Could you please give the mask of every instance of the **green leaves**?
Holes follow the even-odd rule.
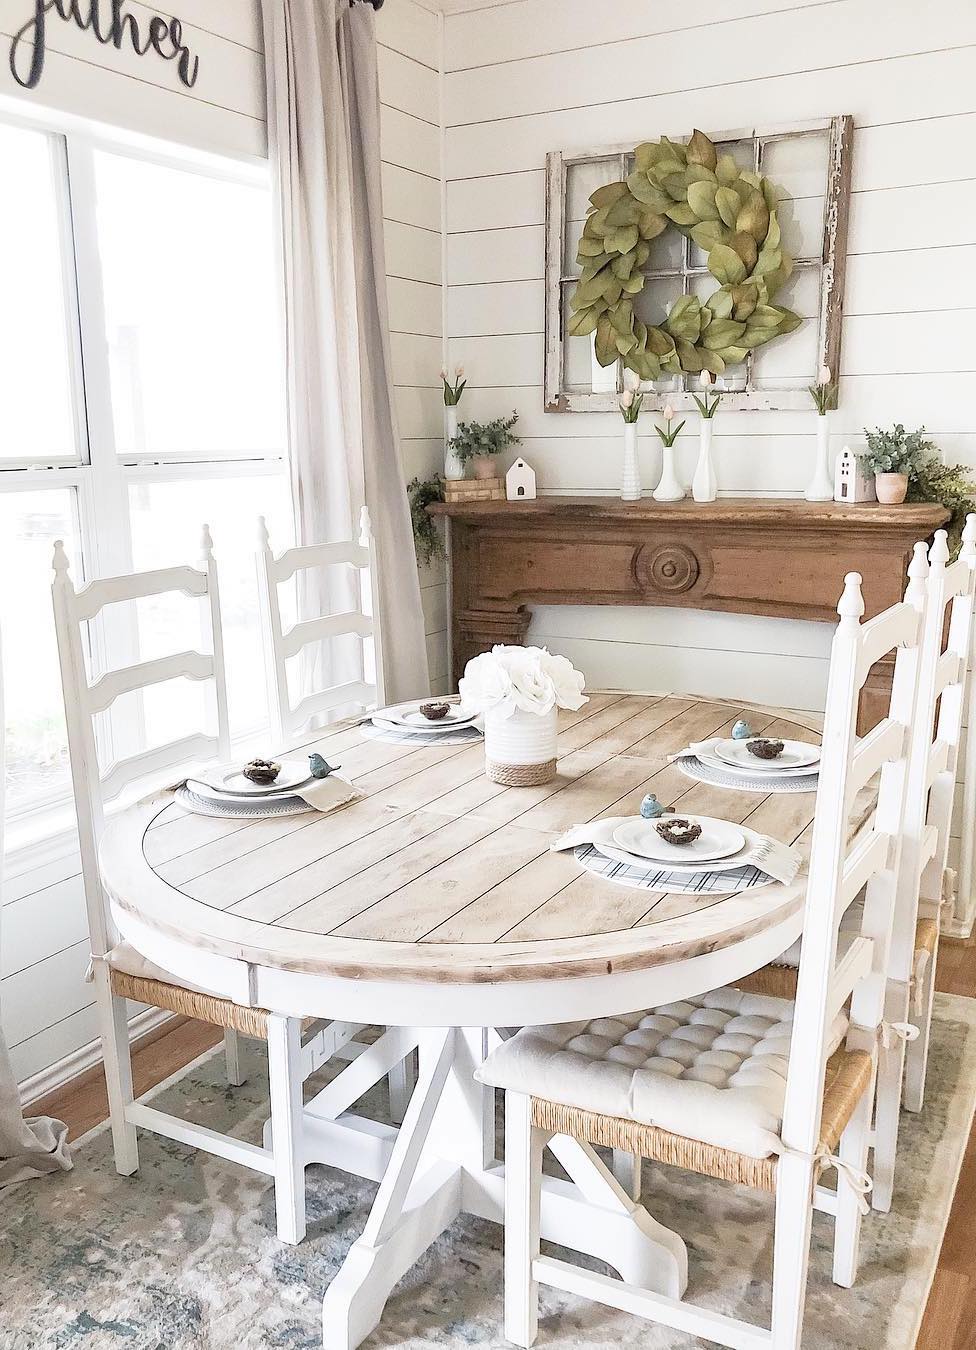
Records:
[[[708,254],[708,268],[712,275],[723,285],[733,285],[743,281],[746,276],[746,266],[739,254],[731,247],[721,244],[716,244]]]
[[[799,316],[772,303],[772,298],[790,275],[794,263],[783,247],[774,191],[768,181],[750,169],[740,169],[731,153],[719,154],[709,136],[697,129],[685,146],[664,138],[635,147],[633,170],[624,181],[605,184],[593,193],[576,254],[582,272],[570,298],[565,331],[571,336],[592,336],[597,359],[605,367],[621,361],[643,380],[659,379],[662,374],[710,372],[717,375],[744,360],[750,351],[797,327]],[[654,275],[653,241],[673,224],[707,256],[708,269],[720,287],[705,301],[692,293],[679,296],[659,326],[647,324],[634,314],[634,301],[644,288],[648,265]]]

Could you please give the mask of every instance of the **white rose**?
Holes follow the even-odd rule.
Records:
[[[553,684],[557,706],[571,710],[577,710],[589,700],[583,693],[585,682],[583,674],[574,668],[572,664],[567,658],[544,651],[541,660],[542,668]]]
[[[508,717],[515,709],[511,679],[505,666],[494,654],[500,649],[496,648],[492,653],[481,654],[468,662],[458,688],[463,706],[471,711],[484,712],[490,710],[498,710]]]

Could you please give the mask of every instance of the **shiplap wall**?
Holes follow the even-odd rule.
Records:
[[[442,461],[442,420],[438,373],[441,363],[442,322],[441,251],[440,18],[409,0],[391,0],[378,17],[383,190],[394,373],[406,475],[432,473]],[[49,19],[48,60],[39,90],[27,95],[11,81],[5,59],[0,64],[0,107],[42,108],[58,117],[92,119],[111,126],[223,154],[260,157],[266,154],[260,25],[256,0],[181,0],[187,42],[202,58],[196,89],[187,92],[177,82],[171,65],[99,47],[88,34]],[[77,851],[67,843],[46,851],[42,862],[34,849],[9,857],[0,918],[0,1007],[16,1074],[28,1099],[94,1061],[96,1028],[91,989],[83,980],[88,960],[87,930]],[[446,681],[446,605],[443,567],[422,572],[424,612],[432,675],[439,689]],[[13,2],[0,15],[0,34],[19,26]],[[149,1025],[146,1014],[133,1007],[138,1030]],[[152,12],[134,1],[131,12]]]
[[[547,414],[542,410],[545,152],[631,143],[701,127],[706,132],[852,113],[857,124],[840,409],[833,417],[832,449],[859,438],[865,424],[925,424],[949,456],[976,464],[971,395],[976,356],[972,324],[976,298],[976,161],[973,156],[976,8],[951,0],[934,0],[923,12],[904,0],[707,0],[692,9],[619,0],[515,0],[445,17],[448,337],[451,359],[465,362],[471,380],[463,411],[479,417],[519,408],[526,457],[537,469],[544,492],[615,492],[620,468],[620,420],[615,414]],[[575,659],[593,683],[614,687],[668,687],[817,708],[822,702],[829,631],[825,626],[661,609],[550,608],[536,610],[531,635]],[[784,496],[800,493],[812,469],[813,413],[720,413],[715,424],[715,452],[721,493]],[[645,489],[653,486],[660,471],[659,444],[647,417],[640,440]],[[678,440],[680,470],[689,483],[697,454],[697,416]]]

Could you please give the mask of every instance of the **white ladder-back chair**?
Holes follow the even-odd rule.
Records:
[[[901,1101],[913,1112],[922,1109],[950,833],[972,641],[976,587],[976,515],[968,516],[959,560],[951,564],[946,531],[937,531],[926,564],[924,544],[917,545],[913,579],[906,596],[924,615],[920,648],[917,711],[914,721],[902,835],[903,851],[893,932],[886,1021],[912,1030],[913,1039],[894,1036],[881,1054],[876,1115],[873,1205],[886,1212],[892,1204]]]
[[[231,758],[217,574],[209,528],[203,527],[200,567],[182,566],[95,580],[76,591],[62,541],[55,543],[53,601],[92,955],[116,1166],[123,1176],[138,1171],[137,1126],[274,1176],[280,1240],[298,1243],[305,1232],[304,1179],[299,1140],[301,1120],[301,1026],[293,1019],[277,1017],[187,985],[146,960],[119,936],[102,887],[98,864],[98,843],[104,828],[105,804],[143,778],[215,758]],[[242,1082],[236,1040],[238,1032],[268,1040],[274,1149],[262,1149],[171,1116],[134,1100],[126,998],[223,1027],[229,1041],[228,1066],[231,1083]],[[201,650],[186,651],[127,666],[90,679],[85,662],[84,630],[107,605],[178,592],[196,601],[201,611]],[[120,697],[180,677],[205,682],[207,712],[216,727],[143,752],[99,769],[94,720]]]
[[[486,1082],[506,1089],[506,1336],[523,1347],[535,1342],[539,1283],[557,1287],[736,1350],[798,1350],[801,1339],[813,1207],[835,1214],[833,1280],[848,1287],[855,1278],[867,1179],[866,1167],[900,854],[899,838],[917,677],[919,613],[904,601],[862,625],[861,578],[847,576],[831,656],[819,789],[806,885],[807,911],[796,1002],[723,989],[646,1013],[565,1027],[526,1028],[494,1052],[480,1072]],[[538,1219],[543,1147],[552,1136],[568,1134],[587,1145],[605,1145],[770,1191],[776,1194],[771,1330],[540,1255]],[[891,650],[897,651],[889,715],[861,742],[855,734],[859,696],[872,665]],[[725,1027],[745,1058],[744,1093],[728,1078],[716,1084],[689,1045],[712,1045],[713,1029]],[[866,893],[859,931],[838,955],[839,925],[860,892]],[[837,1193],[818,1187],[819,1174],[831,1164],[840,1171]],[[642,1062],[613,1051],[624,1045],[649,1057]],[[600,1108],[614,1080],[615,1113]],[[543,1098],[532,1091],[544,1075],[549,1091]],[[876,810],[872,783],[880,773]],[[760,1137],[750,1131],[765,1120]],[[753,1053],[739,1043],[756,1041]]]
[[[265,517],[258,517],[258,586],[264,627],[268,690],[272,709],[272,726],[279,747],[288,747],[315,716],[349,705],[366,708],[384,704],[382,643],[378,619],[377,560],[367,507],[362,507],[359,539],[293,547],[276,556],[272,549]],[[301,620],[285,632],[281,615],[279,587],[303,571],[344,564],[356,569],[360,607],[344,613],[326,614]],[[293,705],[289,689],[286,661],[301,654],[308,645],[353,634],[361,640],[362,679],[309,693]],[[366,644],[371,641],[375,678],[366,679]]]

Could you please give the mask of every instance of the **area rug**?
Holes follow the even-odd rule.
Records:
[[[109,1135],[102,1128],[76,1149],[75,1171],[15,1188],[0,1198],[0,1348],[7,1350],[313,1350],[321,1344],[321,1296],[364,1224],[376,1186],[320,1166],[308,1170],[309,1238],[298,1248],[284,1247],[274,1237],[272,1194],[267,1179],[153,1136],[141,1134],[141,1172],[128,1180],[114,1174]],[[804,1345],[821,1350],[910,1350],[915,1344],[976,1102],[976,1000],[938,996],[925,1113],[904,1117],[903,1160],[893,1214],[865,1220],[861,1275],[855,1290],[840,1290],[829,1281],[831,1220],[817,1215]],[[771,1197],[657,1166],[645,1168],[644,1202],[661,1221],[681,1232],[690,1247],[690,1298],[756,1322],[768,1318],[771,1259]],[[482,1220],[456,1222],[396,1288],[381,1324],[365,1346],[502,1348],[501,1230]],[[540,1344],[560,1348],[690,1350],[701,1341],[553,1291],[543,1291]],[[254,1074],[244,1088],[227,1088],[219,1055],[199,1062],[158,1094],[159,1106],[257,1140],[266,1110],[260,1048],[250,1050]]]

